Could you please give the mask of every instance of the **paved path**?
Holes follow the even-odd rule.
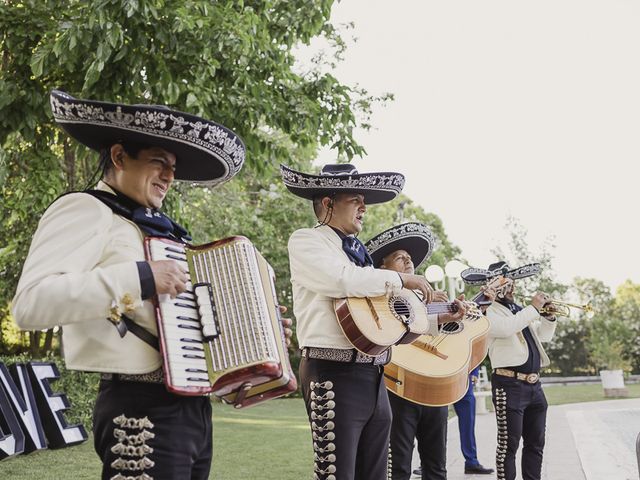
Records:
[[[636,455],[636,438],[640,430],[640,399],[625,399],[596,402],[572,404],[548,407],[547,430],[542,476],[543,480],[636,480],[640,478]],[[460,451],[459,435],[456,417],[449,421],[448,435],[447,460],[448,480],[486,480],[495,478],[495,475],[464,475],[464,460]],[[493,412],[476,416],[476,434],[479,461],[485,466],[495,467],[494,458],[496,443],[496,429],[495,416]],[[521,462],[517,459],[518,470]]]

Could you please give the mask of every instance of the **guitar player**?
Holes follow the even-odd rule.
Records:
[[[314,478],[321,480],[386,480],[391,412],[383,380],[383,364],[388,361],[388,351],[378,356],[368,356],[354,349],[340,328],[333,307],[333,301],[338,298],[377,296],[398,291],[403,287],[419,290],[428,300],[432,300],[432,289],[423,276],[373,269],[370,257],[356,235],[361,231],[368,205],[386,202],[396,197],[404,185],[404,177],[397,173],[360,173],[350,164],[324,166],[319,174],[308,174],[281,167],[283,181],[290,192],[311,202],[317,222],[316,227],[299,229],[292,234],[288,244],[293,295],[293,305],[301,354],[299,378],[312,432],[314,455]]]
[[[411,475],[411,463],[414,444],[416,438],[421,462],[421,479],[446,480],[446,454],[448,406],[432,407],[415,403],[388,392],[393,418],[390,439],[390,479],[395,480],[408,480]],[[369,240],[366,245],[376,268],[410,274],[428,258],[432,252],[436,240],[427,226],[416,222],[410,222],[392,227]],[[466,306],[457,298],[458,312],[451,314],[441,314],[438,319],[438,323],[461,320],[466,312]],[[433,301],[448,302],[446,292],[437,291],[432,295]]]

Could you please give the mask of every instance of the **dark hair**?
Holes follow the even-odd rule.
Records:
[[[112,145],[101,149],[99,153],[99,168],[101,169],[103,178],[113,167],[111,160],[111,149]],[[151,146],[145,144],[133,142],[115,142],[121,144],[124,150],[129,157],[136,158],[141,150],[152,148]]]

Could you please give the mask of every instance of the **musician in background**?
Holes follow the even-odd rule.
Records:
[[[465,474],[492,474],[494,469],[485,467],[478,461],[475,431],[476,405],[476,399],[474,393],[474,387],[478,380],[479,370],[479,365],[469,375],[469,385],[466,394],[459,400],[453,404],[458,420],[458,424],[461,450],[465,461],[465,465],[464,470]],[[489,289],[484,289],[484,293],[488,296],[488,291],[494,292]],[[494,295],[491,300],[495,299]],[[483,397],[480,401],[484,401]]]
[[[174,180],[213,184],[225,182],[238,172],[244,160],[244,145],[233,132],[211,121],[162,107],[146,105],[133,106],[76,99],[56,90],[50,95],[54,118],[69,135],[81,143],[100,152],[102,179],[93,191],[77,192],[61,196],[43,214],[32,242],[13,301],[13,316],[22,329],[45,329],[60,325],[63,331],[63,350],[67,368],[102,373],[93,419],[94,446],[103,464],[102,479],[146,478],[179,480],[208,478],[212,456],[211,401],[206,396],[185,397],[168,392],[163,384],[162,359],[157,346],[157,328],[152,299],[157,295],[176,296],[185,290],[188,274],[174,260],[146,261],[142,243],[146,235],[161,236],[182,242],[190,240],[188,233],[159,210]]]
[[[388,361],[388,351],[378,356],[370,356],[355,350],[337,322],[333,304],[334,299],[349,297],[370,297],[393,293],[404,287],[421,291],[429,301],[433,291],[424,277],[375,269],[365,247],[356,237],[362,228],[368,205],[386,202],[396,197],[404,186],[404,177],[397,173],[359,173],[351,164],[325,165],[319,175],[307,174],[282,166],[281,171],[284,183],[293,194],[311,201],[318,224],[313,228],[302,228],[293,233],[288,244],[293,294],[293,305],[302,357],[300,368],[300,382],[312,431],[314,454],[314,478],[321,480],[386,480],[391,413],[382,375],[382,365]]]
[[[523,441],[522,462],[522,478],[530,480],[540,479],[545,438],[547,403],[540,381],[540,368],[548,366],[550,361],[541,344],[551,340],[557,326],[553,315],[541,315],[540,311],[550,298],[542,292],[535,293],[529,306],[523,307],[515,302],[515,283],[513,282],[487,309],[486,316],[490,321],[489,342],[489,355],[493,372],[491,379],[492,385],[492,397],[496,412],[497,432],[496,466],[498,479],[512,480],[516,478],[516,454],[521,437]],[[511,270],[504,261],[491,264],[487,270],[494,273],[501,273],[508,278],[516,279],[531,275],[530,269],[524,268]]]
[[[387,391],[393,415],[390,439],[391,465],[391,480],[406,480],[410,478],[414,439],[417,439],[418,449],[421,462],[421,478],[425,480],[447,480],[446,453],[448,410],[447,406],[434,407],[421,405],[402,398],[389,391]],[[435,242],[434,236],[426,225],[416,222],[410,222],[395,226],[375,236],[365,244],[376,268],[410,274],[431,255]],[[440,318],[431,320],[440,323],[461,320],[467,311],[461,298],[454,301],[458,304],[458,311],[453,314],[441,314]],[[433,301],[447,302],[448,298],[445,292],[437,291],[433,295]]]

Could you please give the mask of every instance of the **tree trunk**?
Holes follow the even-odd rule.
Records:
[[[41,331],[30,331],[29,334],[29,353],[32,358],[40,358],[40,343]]]
[[[53,328],[46,330],[43,349],[43,353],[46,354],[52,351],[52,346],[54,334],[54,332]]]

